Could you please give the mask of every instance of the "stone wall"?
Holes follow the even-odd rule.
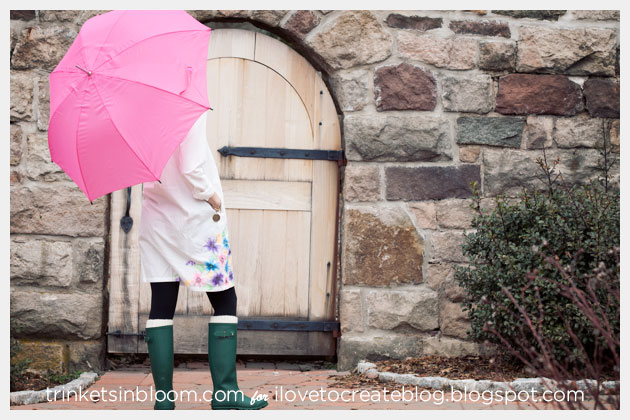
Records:
[[[466,262],[460,248],[463,232],[470,227],[470,181],[479,182],[488,209],[498,193],[516,194],[521,186],[538,184],[535,160],[546,147],[551,157],[560,157],[560,168],[570,182],[584,182],[597,174],[597,143],[607,139],[619,150],[619,11],[284,11],[188,11],[207,25],[247,25],[282,38],[320,70],[343,116],[342,135],[348,163],[343,172],[339,305],[342,332],[339,351],[339,368],[352,368],[359,358],[401,357],[433,353],[453,355],[482,352],[479,345],[466,341],[467,321],[460,307],[461,293],[453,278],[453,266]],[[47,148],[48,102],[48,77],[76,36],[83,22],[100,11],[11,11],[11,316],[25,326],[22,335],[37,343],[77,365],[103,357],[107,310],[106,264],[108,196],[96,199],[93,206],[49,157]]]

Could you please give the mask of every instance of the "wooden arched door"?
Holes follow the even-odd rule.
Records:
[[[282,42],[261,33],[238,29],[217,29],[212,31],[208,55],[208,99],[213,110],[208,111],[207,138],[219,170],[225,197],[238,303],[239,326],[238,353],[246,354],[333,355],[338,324],[335,320],[336,245],[339,186],[339,165],[342,161],[340,126],[333,101],[319,73],[302,57]],[[108,332],[108,348],[110,352],[147,352],[142,338],[150,307],[150,286],[140,281],[140,266],[137,237],[140,220],[142,185],[131,187],[131,214],[135,224],[127,234],[121,229],[120,220],[127,208],[127,189],[112,193],[110,273],[110,302]],[[203,353],[207,351],[207,322],[212,310],[205,293],[193,292],[181,286],[174,322],[175,353]]]

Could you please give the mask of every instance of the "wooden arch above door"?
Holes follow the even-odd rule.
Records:
[[[211,32],[207,66],[209,103],[213,110],[208,111],[207,138],[219,170],[224,192],[238,301],[239,329],[238,352],[242,354],[333,355],[335,350],[333,332],[329,330],[335,321],[335,301],[337,222],[339,187],[339,162],[332,160],[256,157],[222,155],[218,149],[244,147],[301,150],[341,150],[341,137],[338,117],[331,97],[319,73],[302,57],[284,43],[262,33],[238,29],[216,29]],[[146,344],[141,339],[150,308],[150,286],[141,282],[137,234],[141,216],[142,184],[132,187],[131,214],[135,224],[128,234],[121,229],[120,220],[127,209],[127,190],[112,193],[110,273],[110,299],[108,341],[109,352],[146,352]],[[205,293],[191,292],[184,286],[180,290],[174,322],[176,353],[203,353],[207,351],[206,325],[212,310]]]

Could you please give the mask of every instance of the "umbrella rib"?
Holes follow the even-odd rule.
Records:
[[[115,76],[106,75],[101,73],[96,74],[101,77],[105,77],[124,81],[132,83],[136,83],[145,86],[162,91],[163,92],[173,95],[177,97],[193,103],[202,107],[208,111],[209,108],[202,104],[191,99],[158,87],[151,85],[138,81],[119,77]]]
[[[176,31],[159,33],[140,40],[129,46],[120,51],[102,63],[92,70],[93,73],[101,67],[127,50],[143,42],[154,38],[160,36],[173,34],[177,33],[188,32],[195,32],[206,31],[206,29],[189,29],[187,30],[180,30]]]
[[[123,141],[133,153],[136,157],[144,166],[151,175],[157,180],[158,178],[147,166],[145,162],[140,158],[136,152],[126,140],[118,128],[108,109],[106,104],[101,95],[96,84],[92,78],[92,82],[99,97],[100,98],[104,108],[108,115],[115,129]]]
[[[82,180],[89,200],[92,201],[90,197],[88,187],[83,172],[81,162],[79,158],[78,145],[78,138],[79,130],[81,119],[83,112],[85,97],[87,93],[87,89],[83,91],[83,96],[81,102],[77,124],[75,136],[75,149],[77,160]]]
[[[118,18],[115,23],[112,24],[108,33],[107,36],[104,41],[100,46],[92,65],[96,64],[104,45],[106,44],[112,32],[114,27],[128,10],[123,10]],[[85,64],[87,65],[87,61]]]

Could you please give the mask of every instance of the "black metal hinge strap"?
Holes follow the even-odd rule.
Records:
[[[242,330],[256,330],[279,331],[319,331],[330,332],[337,331],[341,328],[339,322],[333,321],[305,321],[285,320],[263,319],[239,319],[238,322],[237,329]]]
[[[300,159],[327,160],[340,162],[345,160],[343,150],[302,149],[273,148],[255,147],[233,147],[225,146],[218,150],[224,157],[231,155],[243,157],[273,158],[292,159]]]

